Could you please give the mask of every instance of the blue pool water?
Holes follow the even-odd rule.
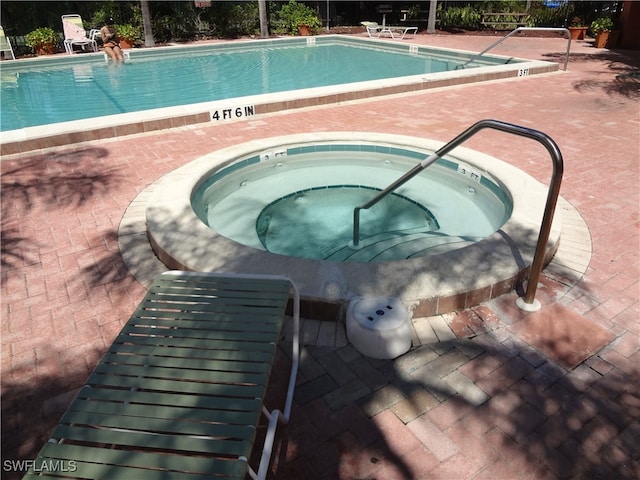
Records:
[[[248,42],[229,48],[213,46],[184,49],[154,49],[134,51],[128,64],[117,66],[105,63],[101,55],[77,55],[62,62],[49,61],[3,64],[0,100],[0,130],[4,131],[73,120],[159,108],[220,100],[260,94],[446,71],[459,68],[469,59],[468,55],[429,50],[422,46],[418,52],[407,44],[392,44],[388,47],[381,43],[343,41],[318,37],[318,41],[309,46],[305,40],[285,41]],[[506,63],[503,59],[487,58],[464,67]]]

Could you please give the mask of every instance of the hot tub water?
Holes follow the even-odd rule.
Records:
[[[360,229],[361,244],[357,250],[350,246],[353,230],[353,209],[367,201],[413,166],[428,153],[397,149],[354,150],[354,146],[332,145],[330,150],[301,152],[293,149],[277,157],[254,157],[237,161],[206,179],[193,195],[192,204],[196,214],[213,230],[242,244],[282,255],[342,262],[372,262],[398,260],[439,253],[474,243],[497,231],[509,217],[511,206],[508,196],[491,176],[461,162],[441,160],[371,208],[362,211]]]

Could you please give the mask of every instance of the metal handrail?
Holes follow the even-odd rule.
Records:
[[[530,271],[526,293],[523,300],[518,299],[518,305],[521,309],[531,311],[539,309],[539,303],[534,300],[538,281],[543,266],[547,242],[550,234],[552,222],[559,194],[563,171],[563,162],[562,155],[557,145],[548,135],[536,130],[492,119],[485,119],[474,124],[421,162],[370,200],[362,205],[354,208],[353,247],[357,248],[359,244],[360,210],[369,208],[374,205],[384,197],[399,187],[482,129],[489,128],[536,140],[546,148],[553,160],[553,170],[536,248]]]
[[[567,49],[565,59],[564,70],[566,71],[568,67],[568,62],[571,43],[571,36],[570,32],[567,28],[545,27],[518,27],[506,35],[490,45],[482,51],[472,57],[459,68],[462,68],[470,63],[507,39],[516,33],[522,31],[555,31],[564,33],[568,40]]]

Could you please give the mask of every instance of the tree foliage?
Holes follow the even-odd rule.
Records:
[[[211,7],[203,8],[197,7],[193,1],[148,1],[152,28],[156,40],[163,42],[191,40],[208,37],[232,38],[244,35],[253,35],[259,32],[258,0],[229,2],[225,1],[213,1]],[[109,0],[100,2],[62,1],[29,2],[12,0],[4,0],[0,3],[1,15],[5,32],[9,36],[22,36],[39,27],[48,27],[62,33],[61,15],[71,13],[78,13],[83,19],[86,29],[101,27],[107,18],[113,18],[117,24],[129,24],[142,29],[142,15],[139,1],[123,1]]]
[[[199,7],[191,0],[156,1],[148,0],[153,35],[158,42],[184,41],[205,38],[233,38],[245,35],[260,35],[258,1],[212,1],[210,7]],[[553,9],[546,0],[505,0],[463,1],[441,0],[436,3],[440,28],[456,28],[471,29],[480,28],[479,19],[482,12],[529,12],[531,26],[563,27],[576,15],[587,25],[597,18],[605,16],[616,20],[621,10],[622,1],[560,1]],[[117,24],[130,24],[142,30],[142,17],[140,1],[136,0],[78,1],[40,1],[2,0],[0,4],[0,13],[5,33],[10,36],[22,36],[37,28],[46,27],[62,32],[61,14],[78,13],[84,19],[86,29],[101,27],[105,19],[112,16]],[[340,2],[333,0],[330,7],[334,15],[332,25],[358,25],[361,20],[381,21],[381,16],[376,9],[378,2],[347,1]],[[420,12],[426,10],[431,2],[410,0],[406,2],[386,2],[392,5],[393,12],[387,15],[387,22],[399,22],[401,11]],[[268,2],[270,24],[274,28],[278,27],[279,13],[289,3],[285,0]],[[322,0],[298,2],[322,13],[321,17],[326,18],[326,2]]]

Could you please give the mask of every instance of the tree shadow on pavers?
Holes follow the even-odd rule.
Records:
[[[272,470],[275,478],[290,479],[352,479],[359,478],[364,479],[385,478],[390,475],[400,478],[415,478],[411,463],[401,455],[407,452],[396,452],[377,423],[371,420],[360,404],[369,394],[389,383],[380,373],[376,379],[372,366],[350,346],[339,349],[328,347],[307,347],[303,349],[291,422],[279,430]],[[279,348],[279,361],[270,380],[268,400],[279,397],[279,402],[283,401],[290,361],[289,355],[290,343],[284,341]]]
[[[501,461],[516,473],[535,471],[544,476],[546,470],[561,478],[639,478],[640,466],[640,371],[627,362],[624,369],[617,368],[598,355],[572,370],[568,370],[548,360],[541,354],[529,346],[506,337],[507,332],[496,332],[435,344],[434,348],[447,353],[407,373],[402,371],[403,388],[411,388],[418,384],[444,403],[448,403],[460,412],[458,416],[449,414],[451,423],[435,414],[431,420],[451,437],[454,431],[464,431],[479,444],[487,441]],[[475,388],[479,388],[488,395],[485,401]],[[461,365],[461,355],[470,359]]]
[[[109,230],[104,232],[100,232],[97,236],[111,246],[100,258],[95,258],[93,262],[82,268],[82,278],[74,279],[79,282],[85,282],[91,287],[113,283],[122,285],[135,283],[135,279],[130,275],[127,267],[123,261],[121,254],[118,248],[118,232],[113,230]]]
[[[570,62],[580,63],[581,62],[599,62],[604,61],[608,62],[608,66],[613,70],[635,69],[640,68],[640,53],[635,50],[613,49],[603,49],[597,52],[587,54],[583,53],[570,53]],[[555,52],[548,54],[543,54],[545,58],[556,60],[564,60],[565,56],[565,52]]]
[[[585,80],[574,83],[574,88],[580,92],[591,90],[600,90],[609,96],[614,95],[620,95],[629,99],[636,100],[640,99],[640,70],[633,70],[617,74],[614,80]]]
[[[592,90],[599,90],[609,96],[618,96],[633,100],[640,98],[640,54],[633,51],[617,50],[609,50],[594,54],[570,54],[570,61],[585,63],[588,62],[607,62],[608,71],[604,72],[597,72],[599,76],[607,75],[608,78],[585,79],[574,82],[573,86],[576,91],[580,92]],[[559,60],[559,55],[551,55],[555,60]]]
[[[104,352],[96,348],[88,348],[77,354],[71,351],[50,351],[46,357],[38,361],[39,367],[56,373],[43,373],[35,372],[28,366],[15,366],[11,376],[8,371],[2,378],[1,405],[1,456],[2,462],[1,479],[20,479],[25,474],[24,470],[18,471],[16,462],[23,460],[32,460],[49,439],[53,429],[69,405],[78,389],[82,386]],[[60,356],[74,356],[74,363],[65,365],[64,372],[59,366]]]
[[[606,350],[570,371],[553,363],[528,345],[510,339],[505,332],[489,332],[468,338],[421,346],[394,360],[374,360],[342,349],[334,350],[344,361],[341,376],[349,369],[355,380],[371,386],[371,391],[334,412],[326,403],[340,388],[337,382],[319,392],[316,399],[297,404],[291,424],[283,430],[279,464],[279,478],[352,478],[341,474],[340,466],[349,465],[348,472],[362,472],[362,478],[383,478],[374,461],[402,473],[401,478],[413,478],[409,459],[396,455],[382,432],[371,418],[384,410],[390,410],[407,425],[406,435],[414,434],[437,458],[431,469],[450,460],[471,465],[474,472],[484,469],[513,473],[513,478],[530,473],[537,478],[637,478],[640,473],[640,372],[628,362],[622,369],[606,361]],[[320,391],[322,374],[319,370],[316,378],[299,377],[298,389],[315,381]],[[368,364],[368,370],[384,377],[372,383],[363,373],[363,363]],[[349,431],[364,432],[362,436]]]
[[[640,474],[639,453],[637,439],[640,434],[638,419],[638,403],[640,399],[640,371],[630,368],[625,371],[615,368],[605,371],[612,366],[598,356],[572,370],[565,370],[549,361],[533,350],[518,349],[518,355],[510,358],[489,378],[478,378],[476,382],[485,387],[491,395],[486,408],[495,421],[485,425],[499,429],[501,439],[500,446],[507,452],[514,452],[516,465],[519,457],[532,465],[542,464],[560,478],[637,478]],[[479,373],[486,364],[480,359],[474,373]],[[502,353],[488,350],[492,358],[499,358]]]
[[[9,226],[10,221],[2,214],[0,237],[1,252],[0,257],[0,261],[2,272],[2,283],[6,282],[6,272],[23,264],[32,264],[38,261],[38,253],[39,243],[21,235],[20,229],[14,226]]]
[[[39,261],[38,252],[40,244],[36,238],[28,238],[21,234],[20,225],[29,212],[38,207],[50,209],[80,206],[89,201],[94,195],[106,193],[115,185],[120,176],[107,166],[97,163],[96,160],[107,156],[107,150],[100,148],[82,148],[60,153],[51,153],[31,156],[22,160],[6,160],[2,162],[1,192],[2,230],[1,258],[4,282],[7,270],[26,263],[33,263]]]

